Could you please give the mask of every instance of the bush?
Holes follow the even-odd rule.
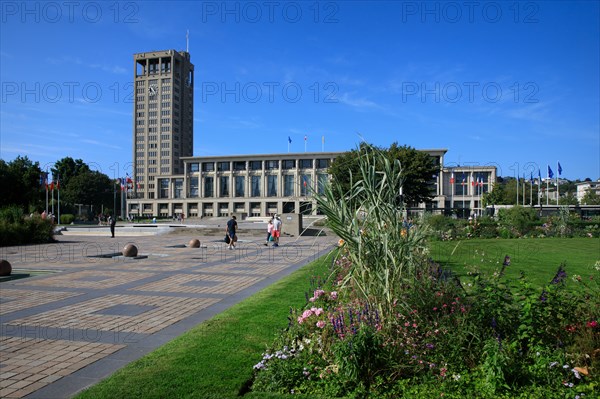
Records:
[[[530,232],[539,221],[537,211],[533,208],[518,206],[513,206],[515,207],[500,210],[498,214],[498,222],[501,230],[509,230],[514,237],[520,237]]]
[[[62,214],[60,217],[60,223],[63,224],[71,224],[75,220],[75,216],[72,214]]]
[[[0,210],[0,246],[10,246],[28,244],[48,243],[53,241],[53,225],[51,221],[42,219],[38,214],[31,217],[24,217],[21,209],[17,207],[10,207]]]

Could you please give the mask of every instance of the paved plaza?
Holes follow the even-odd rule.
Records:
[[[117,228],[117,238],[110,238],[107,227],[87,230],[71,229],[56,237],[59,242],[50,244],[0,248],[0,258],[9,260],[13,267],[13,275],[31,274],[31,277],[0,282],[0,398],[67,398],[108,376],[118,369],[178,336],[189,329],[330,251],[337,241],[333,236],[307,237],[283,237],[280,247],[265,246],[262,232],[240,231],[240,240],[235,250],[228,250],[220,235],[191,227],[173,235],[166,229],[161,229],[162,234],[142,232],[126,228]],[[139,247],[138,258],[127,258],[117,255],[127,243]],[[201,248],[192,248],[186,245],[194,237],[201,241]]]

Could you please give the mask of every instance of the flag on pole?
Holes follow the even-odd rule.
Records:
[[[466,183],[466,177],[464,173],[462,175],[462,180],[461,185],[463,185],[463,187]]]
[[[454,184],[455,182],[454,172],[452,172],[451,175],[450,180],[450,184]]]
[[[538,184],[540,184],[541,186],[542,180],[541,175],[541,171],[538,167],[538,176],[539,180]]]
[[[560,164],[560,163],[559,161],[557,166],[558,172],[558,176],[561,176],[562,172],[562,168]]]
[[[54,182],[53,180],[50,184],[50,191],[53,191],[54,189]]]
[[[548,178],[553,178],[554,174],[552,170],[548,164]]]
[[[290,136],[288,136],[288,143],[291,144],[292,142],[292,140]]]

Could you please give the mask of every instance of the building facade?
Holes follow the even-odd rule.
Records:
[[[168,50],[134,54],[134,89],[133,142],[134,184],[127,196],[127,215],[134,217],[170,217],[180,215],[187,217],[225,217],[235,214],[245,217],[266,216],[276,213],[318,214],[315,197],[322,192],[329,179],[328,168],[341,152],[327,152],[217,156],[213,157],[193,157],[193,103],[194,69],[188,52]],[[496,179],[496,167],[462,167],[448,168],[444,166],[445,149],[425,150],[434,160],[440,171],[430,183],[433,200],[412,209],[415,212],[454,213],[460,216],[469,216],[482,210],[481,198],[492,186]]]
[[[140,53],[134,55],[133,164],[133,172],[136,185],[134,189],[137,199],[153,199],[157,189],[158,177],[184,173],[183,157],[193,156],[193,101],[194,67],[190,60],[190,53],[171,50]]]

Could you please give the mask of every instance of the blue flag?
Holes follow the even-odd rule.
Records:
[[[538,172],[539,184],[541,185],[542,182],[541,173],[540,169],[538,167]]]
[[[549,178],[553,178],[554,175],[552,170],[551,169],[549,165],[548,166],[548,176]]]
[[[292,141],[292,140],[290,136],[288,136],[288,143],[290,143],[291,145]]]
[[[562,172],[562,168],[560,164],[560,162],[558,162],[558,176],[561,176]]]

